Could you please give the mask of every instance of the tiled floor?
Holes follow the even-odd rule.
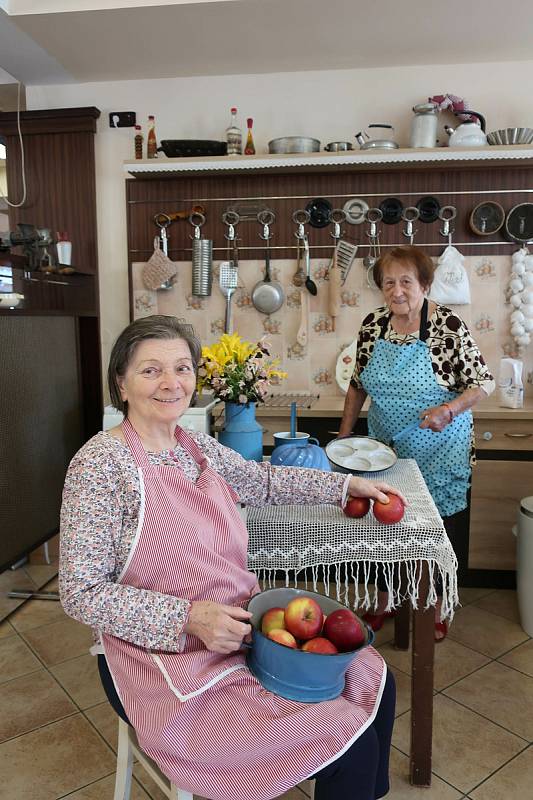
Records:
[[[461,607],[446,641],[436,648],[433,778],[430,789],[415,789],[407,783],[410,724],[410,654],[392,648],[392,621],[377,635],[377,645],[396,676],[398,691],[397,716],[392,749],[392,787],[389,800],[524,800],[533,794],[533,641],[519,627],[515,592],[471,589],[461,589]],[[0,800],[113,800],[117,719],[106,701],[96,671],[95,661],[87,652],[91,642],[91,631],[66,617],[56,602],[32,600],[14,612],[0,627]],[[163,795],[138,767],[131,800],[161,800]],[[283,796],[287,800],[305,800],[310,790],[306,783]]]

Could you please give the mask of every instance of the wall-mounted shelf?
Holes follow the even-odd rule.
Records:
[[[137,178],[176,176],[188,173],[213,172],[221,173],[250,172],[316,171],[331,170],[354,171],[376,168],[414,167],[442,163],[486,167],[488,162],[495,164],[502,162],[517,161],[533,164],[533,147],[526,145],[502,146],[475,148],[441,148],[353,151],[335,153],[323,152],[285,155],[271,154],[256,156],[214,156],[199,158],[167,158],[124,161],[124,171]]]

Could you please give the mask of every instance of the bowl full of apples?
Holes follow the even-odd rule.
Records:
[[[340,695],[344,688],[346,670],[362,649],[373,642],[374,635],[369,626],[348,608],[331,598],[307,590],[286,587],[266,590],[251,597],[247,607],[252,613],[252,642],[247,654],[247,663],[251,672],[265,688],[284,698],[309,703],[332,699]]]

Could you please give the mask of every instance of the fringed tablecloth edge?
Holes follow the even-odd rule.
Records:
[[[423,562],[419,558],[400,562],[366,561],[346,561],[333,564],[321,564],[298,568],[259,568],[254,570],[263,589],[276,587],[276,574],[285,573],[285,586],[298,588],[299,577],[303,574],[302,581],[305,589],[320,593],[319,584],[323,586],[323,593],[330,597],[331,583],[335,585],[337,601],[349,606],[350,602],[349,594],[350,584],[354,586],[354,596],[351,604],[354,610],[361,609],[365,611],[377,608],[378,598],[378,588],[376,584],[369,584],[374,566],[378,565],[385,579],[388,593],[387,611],[397,609],[407,598],[414,609],[418,609],[420,601],[420,584],[422,573],[421,566]],[[437,600],[436,581],[439,576],[443,588],[442,595],[441,620],[452,621],[459,600],[456,569],[446,570],[434,560],[427,559],[430,581],[424,609],[435,606]],[[361,583],[364,587],[364,592],[359,591]],[[334,578],[330,573],[330,569],[334,569]],[[310,571],[312,575],[312,580],[307,576]]]

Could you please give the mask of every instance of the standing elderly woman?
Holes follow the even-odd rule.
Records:
[[[340,431],[341,436],[350,435],[367,395],[371,401],[368,413],[369,435],[385,442],[392,441],[399,456],[416,460],[441,515],[452,545],[457,549],[457,516],[466,506],[474,451],[472,407],[494,390],[494,381],[477,346],[464,322],[452,310],[427,299],[434,273],[433,261],[422,249],[411,246],[393,248],[380,258],[374,268],[375,281],[382,291],[386,305],[375,310],[364,319],[359,333],[355,368],[346,397]],[[376,631],[382,626],[388,597],[383,577],[378,575],[379,604],[375,614],[367,614],[365,618]],[[446,622],[440,622],[440,609],[438,605],[435,638],[439,642],[447,633]]]
[[[125,329],[113,348],[109,369],[111,400],[126,414],[122,425],[94,436],[75,456],[69,468],[64,491],[61,525],[60,591],[66,613],[95,628],[104,677],[110,671],[126,716],[135,729],[141,746],[179,787],[212,800],[270,800],[311,775],[316,777],[316,800],[374,800],[388,792],[388,761],[394,713],[394,683],[380,655],[371,646],[364,649],[349,668],[344,693],[334,700],[313,704],[296,703],[266,692],[248,670],[240,645],[251,631],[246,603],[259,589],[256,578],[246,567],[247,532],[236,505],[237,498],[251,505],[298,503],[341,503],[348,494],[383,499],[383,491],[397,491],[383,483],[374,483],[351,476],[247,461],[206,434],[185,432],[178,424],[195,390],[200,344],[191,328],[172,317],[156,316],[137,320]]]

